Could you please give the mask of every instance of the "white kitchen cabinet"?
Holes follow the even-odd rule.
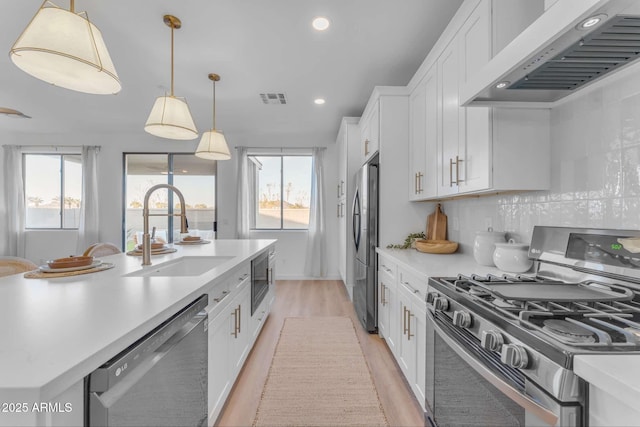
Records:
[[[373,92],[365,109],[360,124],[361,130],[364,124],[378,129],[377,137],[379,158],[378,177],[378,245],[383,247],[404,240],[408,234],[414,233],[422,228],[427,214],[426,205],[412,203],[408,200],[406,191],[410,183],[409,175],[407,171],[407,159],[409,155],[409,90],[405,87],[376,87]],[[377,119],[377,124],[365,119]]]
[[[352,202],[354,195],[355,186],[353,181],[354,175],[361,164],[360,139],[361,139],[360,130],[358,126],[359,118],[346,117],[342,119],[336,142],[337,147],[338,179],[336,186],[336,214],[338,222],[338,267],[340,276],[351,299],[354,282],[353,259],[354,255],[353,240],[353,231],[351,218]]]
[[[271,288],[252,317],[251,312],[251,282],[250,263],[246,262],[231,272],[222,279],[213,285],[209,291],[209,303],[207,310],[209,316],[208,333],[208,349],[209,353],[208,374],[208,396],[209,426],[214,424],[222,409],[237,377],[268,315],[276,292]],[[275,249],[271,247],[270,251],[275,255]],[[274,274],[270,272],[270,279]]]
[[[392,353],[396,354],[396,343],[399,337],[399,323],[394,309],[397,305],[397,265],[388,258],[378,255],[378,335],[384,339]]]
[[[414,394],[424,410],[425,407],[426,334],[426,311],[425,298],[427,290],[427,281],[399,267],[398,270],[397,309],[395,315],[400,321],[401,334],[396,345],[397,349],[396,358]]]
[[[441,51],[430,54],[427,60],[435,63],[411,92],[412,99],[419,100],[423,93],[431,99],[424,99],[427,106],[434,102],[435,115],[424,108],[424,118],[412,113],[410,127],[418,136],[422,134],[422,123],[436,116],[436,133],[425,137],[426,158],[436,155],[437,182],[434,192],[425,184],[424,191],[418,193],[410,186],[410,200],[434,200],[462,195],[519,190],[548,190],[550,183],[550,114],[548,110],[495,108],[478,106],[460,107],[459,88],[498,51],[540,14],[540,1],[467,0],[470,5],[464,10],[471,10],[459,28],[444,34],[454,34]],[[427,94],[423,81],[437,73],[436,98]],[[410,170],[415,169],[415,159],[412,154],[409,160]],[[412,143],[412,150],[420,155],[421,149]],[[505,24],[505,9],[509,10],[509,23]]]
[[[379,150],[380,144],[380,132],[379,121],[380,115],[379,108],[379,104],[376,103],[374,107],[370,109],[368,113],[360,119],[361,139],[361,164],[363,164]]]
[[[421,200],[425,194],[436,194],[437,176],[437,144],[438,108],[438,92],[437,67],[433,65],[411,94],[409,98],[410,123],[409,168],[410,178],[409,196],[409,200]]]

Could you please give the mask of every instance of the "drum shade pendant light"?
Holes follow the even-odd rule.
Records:
[[[216,113],[215,102],[215,83],[220,80],[220,76],[216,74],[212,73],[208,75],[209,79],[213,81],[213,126],[211,130],[204,132],[195,153],[196,156],[202,158],[212,160],[229,160],[231,157],[227,143],[223,134],[216,130],[215,111]]]
[[[191,140],[196,138],[198,134],[186,100],[174,96],[174,30],[181,28],[181,21],[173,15],[165,15],[163,19],[165,24],[171,28],[171,90],[170,95],[161,96],[156,99],[144,128],[146,132],[159,137],[171,139],[184,140]]]
[[[48,83],[75,91],[94,94],[115,94],[121,90],[121,85],[100,31],[90,22],[86,12],[75,13],[74,0],[70,0],[70,10],[63,9],[50,2],[45,0],[35,15],[10,50],[10,57],[14,64],[27,73]]]

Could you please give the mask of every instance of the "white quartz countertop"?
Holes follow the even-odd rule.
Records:
[[[94,273],[61,278],[29,279],[16,275],[0,278],[0,401],[6,401],[13,396],[41,401],[53,398],[203,294],[211,283],[239,265],[275,244],[276,240],[215,240],[211,244],[175,246],[178,252],[152,256],[153,265],[185,256],[233,256],[230,260],[199,276],[189,277],[122,277],[141,268],[141,257],[120,254],[101,258],[104,262],[115,263],[115,268]]]
[[[514,273],[507,273],[502,271],[495,267],[482,266],[476,262],[472,254],[461,253],[445,254],[433,254],[423,253],[413,249],[398,249],[376,248],[379,254],[386,255],[392,258],[401,266],[425,277],[454,277],[460,274],[468,275],[473,274],[485,275],[488,274],[501,275],[505,274],[514,275]]]
[[[640,400],[640,360],[638,355],[628,355],[615,354],[611,355],[578,355],[574,357],[574,372],[587,382],[611,395],[632,408],[637,408]]]

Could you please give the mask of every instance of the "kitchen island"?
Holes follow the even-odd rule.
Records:
[[[87,375],[202,295],[208,293],[225,281],[235,280],[239,268],[244,272],[243,282],[246,286],[251,260],[261,253],[274,251],[276,240],[217,240],[210,244],[175,246],[176,252],[152,257],[153,265],[141,267],[141,257],[122,254],[99,258],[104,262],[114,263],[114,267],[100,272],[61,278],[29,279],[17,274],[0,279],[0,409],[0,426],[33,425],[81,425],[83,421],[83,382]],[[215,267],[196,276],[135,276],[141,272],[152,272],[165,262],[176,262],[185,257],[224,257]],[[210,319],[220,313],[213,298],[209,298],[208,312]],[[225,298],[225,303],[232,299],[235,288],[228,286],[229,299]]]

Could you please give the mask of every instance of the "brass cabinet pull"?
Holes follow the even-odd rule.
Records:
[[[419,177],[419,173],[417,172],[415,173],[414,182],[414,193],[417,194],[419,193],[419,189],[418,191],[419,185],[419,181],[418,183]]]
[[[420,172],[418,172],[417,184],[417,191],[418,193],[422,193],[423,192],[422,183],[422,178],[424,175]]]
[[[369,153],[369,140],[367,139],[365,139],[365,155],[368,155]]]
[[[238,332],[237,326],[238,322],[238,312],[237,307],[232,314],[233,317],[234,315],[234,329],[232,333],[230,334],[234,336],[234,338],[237,338]]]
[[[230,291],[224,290],[221,297],[214,298],[213,301],[217,303],[221,302],[222,300],[228,296],[229,292]]]
[[[453,165],[453,160],[454,159],[450,158],[450,171],[449,169],[450,175],[450,187],[454,186],[453,185],[453,171],[452,173]]]
[[[406,306],[403,305],[403,335],[406,335],[408,331],[407,324],[407,314],[408,310],[407,310]]]
[[[386,305],[385,288],[386,288],[384,284],[381,281],[380,288],[381,293],[381,297],[380,301],[382,306],[384,306]]]
[[[238,333],[241,333],[241,305],[239,305],[238,308],[238,317],[237,315],[238,323]]]
[[[337,217],[340,218],[340,204],[337,204]]]
[[[407,338],[409,342],[411,338],[411,337],[415,336],[415,335],[411,333],[411,317],[415,316],[410,312],[412,311],[408,310],[407,311],[408,315],[407,328]]]
[[[340,186],[338,183],[337,188],[337,197],[339,198],[341,195]]]
[[[343,180],[341,180],[340,189],[340,196],[343,196],[344,194],[344,187],[345,181]]]
[[[464,161],[463,160],[459,158],[458,154],[456,157],[456,185],[460,185],[461,182],[464,182],[459,178],[460,163]]]

